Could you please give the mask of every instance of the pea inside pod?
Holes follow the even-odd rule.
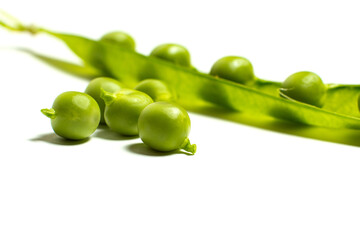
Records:
[[[175,64],[187,67],[191,67],[190,53],[189,52],[184,46],[178,44],[168,43],[167,44],[163,44],[158,46],[154,48],[150,54],[150,56],[156,57],[161,59],[175,63]]]
[[[296,100],[305,103],[319,107],[322,107],[324,103],[326,91],[326,87],[319,76],[312,72],[305,71],[301,71],[293,74],[288,77],[282,84],[282,86],[279,90],[280,96]]]
[[[168,86],[163,81],[155,79],[146,79],[141,81],[138,85],[136,85],[134,89],[145,93],[149,95],[155,102],[160,101],[170,101],[174,100],[173,94],[171,92]]]
[[[138,135],[138,119],[141,112],[146,106],[153,102],[152,98],[146,94],[142,92],[136,90],[128,89],[123,89],[115,93],[106,92],[103,88],[101,91],[101,97],[105,103],[105,107],[104,116],[106,124],[108,125],[110,129],[123,135],[129,136],[133,136]]]
[[[135,45],[135,41],[128,33],[121,31],[115,31],[107,33],[101,37],[100,41],[112,43],[124,48],[131,50],[135,50],[136,44]]]
[[[159,101],[151,104],[144,108],[139,117],[138,123],[139,135],[142,141],[151,148],[158,151],[167,152],[182,149],[193,154],[196,152],[196,145],[190,143],[188,136],[190,132],[191,125],[189,116],[184,108],[174,103]]]
[[[100,109],[96,101],[89,95],[85,93],[78,92],[73,91],[69,91],[63,93],[56,97],[51,109],[42,109],[41,111],[43,114],[51,119],[51,124],[53,129],[56,134],[64,138],[72,140],[79,140],[84,139],[90,136],[97,128],[99,124],[100,120]]]
[[[221,58],[214,63],[210,71],[210,75],[222,78],[243,84],[248,84],[255,80],[255,77],[253,67],[250,61],[244,57],[232,56],[228,56]]]

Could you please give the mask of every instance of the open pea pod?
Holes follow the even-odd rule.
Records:
[[[341,128],[360,129],[360,116],[357,104],[357,98],[360,92],[360,85],[339,85],[329,84],[326,97],[325,105],[321,108],[316,107],[296,101],[279,97],[278,90],[282,84],[275,82],[258,79],[250,86],[246,86],[199,72],[191,68],[182,67],[160,59],[143,55],[136,52],[109,43],[92,40],[84,37],[74,35],[58,33],[39,28],[27,28],[22,25],[9,27],[1,21],[0,24],[12,30],[23,31],[29,31],[33,33],[44,33],[49,34],[61,40],[79,57],[86,63],[100,70],[103,74],[115,77],[130,87],[134,87],[140,80],[147,78],[156,78],[165,81],[176,93],[177,101],[185,107],[203,106],[209,103],[213,103],[221,106],[239,111],[262,115],[266,115],[314,126],[333,128]]]
[[[201,105],[211,102],[221,106],[241,111],[251,112],[257,114],[262,114],[316,126],[335,128],[360,128],[360,115],[357,106],[357,98],[360,92],[360,85],[328,85],[328,89],[325,104],[323,108],[316,107],[296,101],[293,101],[279,97],[278,90],[281,84],[277,82],[258,80],[251,86],[246,86],[223,79],[213,77],[189,68],[182,67],[163,60],[142,55],[133,51],[121,48],[112,44],[108,44],[73,35],[54,33],[45,31],[65,42],[73,52],[86,62],[101,69],[106,73],[121,80],[132,88],[139,81],[146,78],[157,78],[166,82],[171,88],[176,90],[178,102],[184,106]]]

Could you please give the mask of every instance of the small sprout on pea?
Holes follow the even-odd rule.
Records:
[[[56,115],[56,113],[54,109],[52,108],[48,109],[41,109],[41,112],[47,117],[51,119],[55,119]]]

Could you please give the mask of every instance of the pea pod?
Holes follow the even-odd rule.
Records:
[[[0,24],[12,30],[49,34],[61,40],[79,57],[87,64],[100,69],[111,77],[126,81],[126,86],[133,87],[141,80],[147,78],[161,79],[170,87],[176,91],[177,101],[180,105],[193,107],[206,105],[210,102],[228,108],[253,114],[266,115],[309,125],[332,128],[341,128],[360,129],[360,115],[357,102],[360,91],[360,85],[344,85],[328,84],[326,97],[322,108],[313,106],[293,100],[279,97],[280,82],[269,81],[257,78],[254,83],[248,86],[233,82],[196,71],[192,69],[154,58],[104,42],[100,42],[76,35],[58,33],[40,28],[29,28],[20,24],[10,25],[0,22]],[[94,48],[99,54],[94,55]],[[100,59],[102,64],[98,65]]]

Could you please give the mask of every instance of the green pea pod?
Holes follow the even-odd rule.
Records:
[[[279,97],[279,89],[282,83],[258,79],[252,84],[247,86],[199,72],[193,69],[173,64],[164,60],[143,55],[109,43],[92,40],[84,37],[53,32],[42,28],[26,27],[19,23],[10,26],[0,21],[0,25],[12,30],[49,34],[61,40],[79,57],[86,63],[98,69],[109,76],[122,80],[128,87],[133,87],[141,80],[148,78],[162,79],[170,87],[176,91],[177,102],[185,107],[193,108],[197,106],[204,106],[210,102],[224,107],[253,114],[265,115],[318,127],[360,129],[360,115],[357,104],[357,99],[360,92],[360,85],[344,85],[328,84],[324,107],[320,108],[293,100]]]

